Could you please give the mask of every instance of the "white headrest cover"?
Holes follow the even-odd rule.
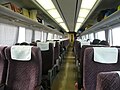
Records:
[[[81,47],[84,45],[90,45],[90,42],[85,41],[81,41]]]
[[[31,50],[32,46],[12,46],[11,49],[11,57],[13,60],[24,61],[29,61],[31,58]]]
[[[97,62],[109,64],[110,63],[117,63],[118,57],[118,49],[117,48],[105,47],[93,47],[94,49],[94,61]]]
[[[49,50],[49,42],[37,42],[37,47],[38,47],[42,50],[40,51],[45,51]]]

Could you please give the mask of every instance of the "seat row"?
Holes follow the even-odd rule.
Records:
[[[60,61],[61,61],[60,46],[61,46],[59,42],[51,43],[50,42],[44,43],[41,42],[37,43],[37,48],[36,46],[22,45],[9,46],[9,47],[4,46],[0,46],[0,82],[1,86],[0,90],[42,90],[44,87],[44,90],[50,90],[50,87],[53,81],[53,80],[57,74],[58,69],[59,71],[60,65],[61,64]]]
[[[120,90],[120,85],[119,87],[120,81],[120,76],[119,78],[120,72],[119,74],[120,68],[120,48],[118,47],[111,47],[99,45],[84,45],[81,47],[81,42],[79,42],[77,41],[78,44],[75,45],[79,45],[80,45],[80,48],[78,51],[81,51],[79,52],[76,51],[76,60],[78,60],[79,64],[78,77],[78,83],[79,89],[83,88],[85,90]],[[78,53],[80,54],[77,55],[77,53]],[[96,51],[97,48],[97,53]]]

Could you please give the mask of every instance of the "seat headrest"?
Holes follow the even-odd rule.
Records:
[[[23,61],[27,61],[31,60],[31,50],[32,46],[12,46],[11,49],[11,58],[14,60]]]
[[[45,51],[49,50],[49,42],[37,42],[37,47],[38,47],[42,50],[40,51]]]
[[[90,42],[84,41],[81,42],[81,47],[84,45],[90,45]]]
[[[109,64],[113,63],[117,63],[118,59],[118,49],[117,48],[105,47],[93,47],[94,49],[94,61],[96,62]]]

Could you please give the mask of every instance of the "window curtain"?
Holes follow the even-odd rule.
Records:
[[[25,32],[25,41],[29,43],[31,43],[32,39],[32,30],[28,29],[26,29]]]
[[[39,31],[35,31],[35,41],[38,40],[42,39],[41,38],[41,32]]]
[[[46,42],[47,38],[47,33],[45,32],[43,32],[43,41]]]
[[[48,33],[47,41],[48,40],[54,39],[53,38],[53,34],[52,33]]]
[[[19,27],[19,31],[18,38],[18,43],[26,42],[25,41],[25,27]]]
[[[16,43],[16,42],[18,38],[18,27],[16,26],[11,25],[7,24],[0,23],[0,45],[10,45],[10,46]]]

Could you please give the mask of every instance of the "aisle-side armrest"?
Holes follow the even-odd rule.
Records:
[[[0,84],[0,90],[4,90],[5,86],[5,84]]]

